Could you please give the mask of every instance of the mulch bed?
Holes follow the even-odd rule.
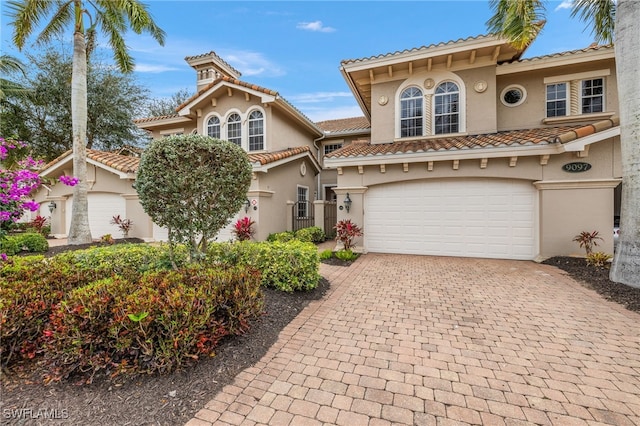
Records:
[[[121,425],[183,425],[225,385],[231,383],[239,372],[257,362],[277,339],[279,332],[311,301],[323,298],[331,284],[323,278],[316,290],[289,294],[265,288],[265,314],[254,322],[246,335],[226,340],[221,344],[215,357],[201,360],[187,369],[168,375],[152,375],[129,378],[97,379],[91,384],[59,383],[44,386],[41,381],[43,372],[37,365],[20,365],[10,371],[3,372],[0,400],[0,409],[5,410],[22,408],[31,409],[33,414],[40,410],[56,410],[60,417],[69,417],[58,421],[31,420],[23,421],[2,419],[9,424],[39,424],[43,421],[48,424]],[[620,303],[628,309],[640,312],[640,290],[617,284],[608,280],[608,268],[587,268],[584,259],[557,257],[543,262],[564,270],[586,286],[595,290],[606,298]],[[70,248],[55,247],[52,252],[61,252]]]

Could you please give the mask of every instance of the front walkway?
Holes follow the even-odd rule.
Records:
[[[331,281],[331,290],[323,300],[312,302],[283,332],[261,361],[241,373],[188,422],[188,426],[219,424],[246,425],[264,424],[283,425],[442,425],[465,424],[640,425],[640,315],[626,310],[578,284],[554,267],[519,261],[367,254],[349,268],[321,265],[321,274]]]

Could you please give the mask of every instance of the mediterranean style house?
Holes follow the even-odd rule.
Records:
[[[155,139],[174,134],[199,133],[235,142],[248,152],[254,174],[245,206],[236,217],[249,216],[256,222],[256,239],[265,239],[270,233],[316,224],[329,232],[336,220],[349,219],[363,227],[364,235],[357,243],[363,251],[531,260],[557,255],[580,254],[581,250],[572,239],[581,232],[598,230],[603,239],[598,249],[613,252],[613,223],[619,211],[621,173],[616,75],[613,46],[593,46],[580,50],[526,59],[504,39],[494,35],[485,35],[366,58],[341,61],[341,71],[363,112],[363,116],[314,123],[276,92],[240,80],[240,73],[213,52],[185,58],[197,75],[197,93],[168,116],[140,119],[135,122]],[[134,155],[88,151],[91,174],[90,214],[93,236],[118,232],[108,221],[115,213],[135,221],[130,236],[163,240],[167,235],[147,218],[132,187],[139,159]],[[52,232],[64,235],[70,220],[70,190],[60,184],[37,194],[44,207],[52,204]],[[41,174],[52,177],[71,172],[71,152],[48,164]],[[219,239],[229,239],[229,228],[221,231]]]

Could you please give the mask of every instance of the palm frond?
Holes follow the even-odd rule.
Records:
[[[14,27],[12,39],[13,43],[21,50],[24,46],[26,41],[33,32],[34,28],[38,26],[42,18],[46,16],[55,5],[55,2],[51,1],[25,0],[20,1],[11,1],[7,2],[7,7],[8,11],[7,16],[12,19],[10,25]]]
[[[71,1],[57,1],[57,7],[53,15],[45,27],[40,33],[37,38],[38,43],[45,44],[51,41],[53,37],[63,34],[67,26],[73,20],[72,5]]]
[[[541,30],[544,23],[545,8],[541,0],[490,0],[490,7],[494,11],[494,15],[487,21],[487,25],[490,32],[494,33],[507,38],[514,47],[518,49],[524,49],[534,40]]]
[[[25,69],[25,65],[18,59],[14,57],[9,55],[4,54],[0,56],[0,72],[4,75],[15,72],[21,73],[21,74],[26,76]]]
[[[615,18],[616,10],[616,2],[613,0],[575,0],[573,4],[571,15],[573,17],[578,16],[581,21],[588,23],[588,26],[591,26],[595,41],[599,43],[612,43],[614,39]]]

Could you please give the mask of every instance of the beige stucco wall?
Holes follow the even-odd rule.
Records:
[[[433,171],[428,171],[426,162],[409,163],[407,172],[402,164],[387,164],[383,174],[379,165],[364,166],[361,174],[357,167],[344,167],[338,177],[338,204],[342,205],[347,191],[353,202],[350,212],[338,209],[338,220],[349,219],[362,226],[364,222],[364,201],[367,189],[373,186],[394,182],[416,180],[427,182],[431,179],[448,178],[476,178],[521,179],[529,181],[538,191],[539,255],[543,257],[583,254],[582,250],[571,240],[580,232],[597,230],[604,239],[597,250],[613,253],[612,233],[614,210],[614,189],[618,182],[616,160],[619,156],[619,143],[617,139],[591,144],[587,158],[578,158],[576,153],[567,153],[550,156],[547,165],[541,165],[541,156],[519,157],[515,166],[511,168],[509,158],[489,159],[486,168],[482,169],[480,160],[460,160],[458,169],[454,170],[452,161],[433,162]],[[575,174],[562,171],[562,165],[575,161],[589,162],[592,166],[589,171]],[[356,242],[362,247],[362,238]]]
[[[546,116],[546,86],[544,82],[544,77],[553,77],[593,71],[606,70],[610,71],[609,75],[605,76],[605,111],[617,113],[618,107],[617,84],[615,65],[613,60],[597,61],[588,64],[572,65],[498,76],[497,82],[495,102],[497,106],[498,126],[499,131],[527,128],[544,127],[542,121]],[[506,107],[499,98],[504,88],[512,84],[516,84],[524,87],[527,93],[526,99],[521,105],[513,107]],[[585,121],[589,120],[588,115],[584,115]],[[572,124],[580,124],[579,121]]]
[[[315,199],[316,183],[314,168],[308,159],[299,159],[269,170],[265,173],[256,173],[256,178],[252,182],[248,196],[250,202],[256,201],[256,209],[251,208],[249,216],[256,222],[256,233],[253,239],[260,240],[265,240],[270,233],[282,232],[290,229],[290,225],[287,221],[287,213],[291,206],[286,203],[297,200],[297,185],[308,186],[310,202]],[[304,162],[306,166],[306,173],[303,177],[300,172],[300,166]]]

